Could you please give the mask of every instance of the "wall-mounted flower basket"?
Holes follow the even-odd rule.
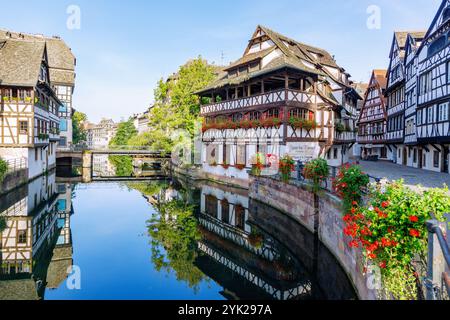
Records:
[[[234,166],[236,167],[235,168],[241,171],[245,169],[246,166],[242,164],[238,164]]]

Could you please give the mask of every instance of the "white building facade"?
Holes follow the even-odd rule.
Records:
[[[58,110],[62,103],[58,98],[50,82],[47,49],[45,41],[22,40],[10,39],[0,41],[0,115],[0,157],[8,161],[15,161],[19,159],[25,161],[27,166],[29,179],[33,179],[43,174],[56,166],[56,150],[59,139],[59,128],[60,120],[58,116]]]

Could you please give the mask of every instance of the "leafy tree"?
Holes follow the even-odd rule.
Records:
[[[171,136],[177,129],[186,130],[192,138],[195,133],[195,124],[201,120],[199,114],[200,108],[199,97],[194,93],[205,87],[215,79],[217,68],[209,64],[199,56],[198,58],[190,61],[186,64],[181,66],[176,76],[167,81],[160,80],[155,91],[155,103],[149,114],[149,123],[150,131],[131,139],[130,143],[137,146],[145,145],[150,146],[156,150],[166,151],[170,152],[175,142]]]
[[[86,141],[87,139],[86,131],[83,128],[83,123],[87,122],[87,117],[84,113],[76,111],[73,116],[72,119],[73,140],[73,144],[77,144],[83,141]]]
[[[6,174],[7,170],[8,170],[8,166],[7,162],[0,158],[0,182],[1,182]]]
[[[178,280],[184,281],[197,292],[199,289],[199,283],[207,279],[201,270],[196,267],[194,263],[198,256],[197,249],[197,244],[201,239],[201,235],[198,229],[197,221],[194,216],[194,207],[181,200],[174,200],[167,203],[164,203],[159,206],[159,214],[155,214],[148,223],[148,227],[149,233],[152,238],[152,261],[155,267],[158,271],[163,270],[167,272],[175,271]]]
[[[109,161],[114,165],[115,169],[116,176],[121,177],[130,177],[132,176],[134,171],[133,164],[133,160],[131,156],[112,155],[114,156],[109,156]]]
[[[118,126],[118,128],[115,136],[110,142],[110,147],[125,146],[129,144],[129,140],[137,135],[137,131],[133,123],[132,119],[129,119],[129,120],[125,122],[121,122]]]

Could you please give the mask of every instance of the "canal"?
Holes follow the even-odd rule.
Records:
[[[0,228],[1,240],[0,299],[43,299],[48,300],[115,299],[185,299],[189,300],[258,299],[268,300],[355,299],[353,287],[334,258],[315,236],[281,213],[263,204],[248,199],[246,191],[209,183],[196,183],[173,177],[165,180],[76,183],[72,178],[57,177],[54,171],[0,199]]]

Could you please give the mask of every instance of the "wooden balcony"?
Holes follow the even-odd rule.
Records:
[[[362,144],[384,144],[386,141],[384,133],[380,133],[382,134],[377,134],[361,135],[357,135],[357,143]]]
[[[335,131],[335,142],[340,143],[349,143],[356,142],[357,133],[355,132],[350,131],[340,132]]]
[[[248,97],[225,101],[207,105],[201,106],[201,115],[206,115],[224,112],[230,112],[237,110],[261,106],[269,106],[274,104],[295,103],[312,106],[324,102],[319,95],[309,92],[305,92],[289,89],[280,89],[280,90],[269,92]]]

